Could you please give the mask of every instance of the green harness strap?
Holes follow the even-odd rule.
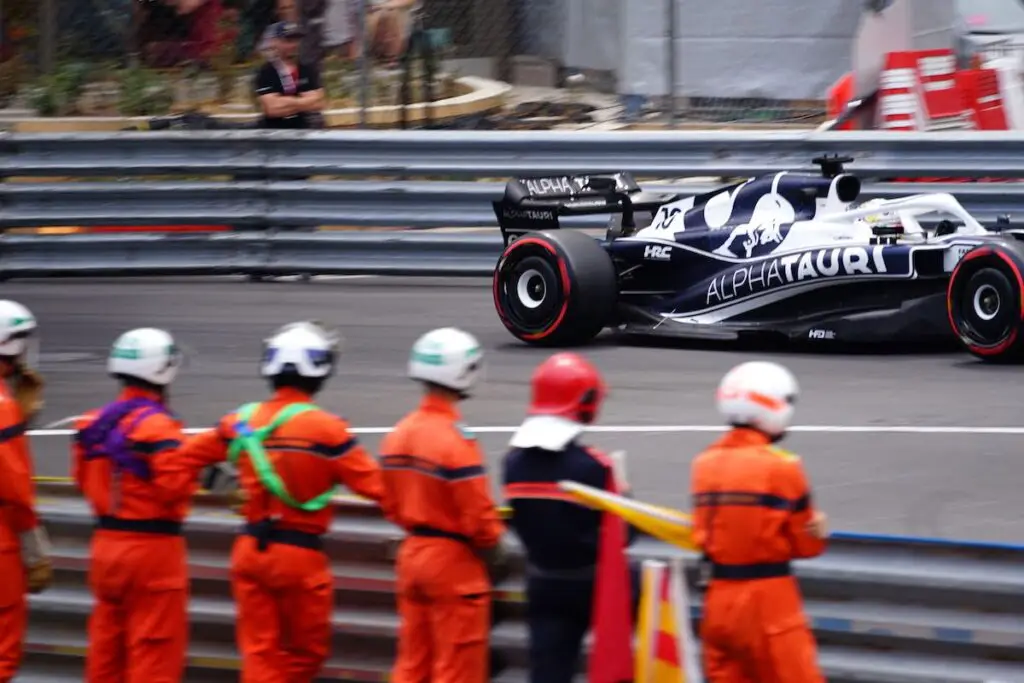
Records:
[[[305,502],[299,502],[290,495],[283,481],[269,460],[263,445],[265,440],[279,427],[294,417],[302,413],[318,409],[315,405],[308,403],[294,403],[282,408],[267,425],[254,429],[249,424],[249,420],[262,404],[255,402],[241,406],[236,412],[238,420],[234,426],[236,434],[229,447],[228,460],[235,464],[243,452],[247,454],[257,476],[263,485],[276,497],[290,507],[309,512],[314,512],[324,509],[331,501],[336,491],[335,487]]]

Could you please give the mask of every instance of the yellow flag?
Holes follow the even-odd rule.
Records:
[[[681,637],[683,633],[679,624],[680,614],[676,600],[672,573],[666,563],[656,560],[645,560],[643,564],[641,599],[635,665],[634,683],[691,683],[686,677],[683,661],[684,652]]]
[[[570,481],[559,481],[559,487],[572,495],[585,505],[619,516],[631,525],[660,540],[686,550],[699,551],[692,538],[692,519],[690,515],[676,510],[637,501],[606,491]]]
[[[659,612],[658,588],[661,583],[661,578],[666,568],[666,563],[656,560],[644,560],[642,567],[641,593],[637,626],[637,642],[635,651],[634,676],[635,683],[652,683],[654,647],[656,637]]]

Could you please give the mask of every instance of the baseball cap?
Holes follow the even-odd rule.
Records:
[[[293,22],[286,22],[282,21],[274,24],[271,30],[272,37],[278,39],[297,39],[302,37],[304,33],[301,27],[297,24]]]

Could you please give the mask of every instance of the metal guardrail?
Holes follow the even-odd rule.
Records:
[[[136,181],[129,183],[96,182],[0,184],[0,228],[57,225],[123,225],[226,224],[245,229],[285,228],[315,225],[341,225],[372,227],[481,227],[495,224],[490,202],[501,197],[505,186],[499,182],[362,181],[352,180],[307,182],[174,182]],[[860,199],[893,198],[911,193],[948,192],[955,195],[981,223],[994,224],[999,215],[1024,215],[1024,184],[995,184],[925,183],[917,184],[881,183],[864,185]],[[694,196],[722,186],[711,183],[650,184],[643,187]],[[608,215],[562,216],[562,226],[598,228],[607,225]]]
[[[678,177],[682,175],[739,176],[805,167],[812,157],[825,153],[855,156],[851,170],[868,177],[1019,177],[1024,156],[1024,132],[960,132],[956,133],[753,131],[680,132],[676,131],[635,132],[493,131],[246,131],[208,131],[39,134],[9,133],[0,135],[0,172],[5,176],[102,176],[261,173],[270,178],[299,174],[405,176],[498,177],[529,173],[570,173],[629,170],[639,175]]]
[[[613,133],[386,131],[270,131],[248,130],[142,133],[0,134],[0,173],[7,179],[63,177],[81,182],[7,182],[0,184],[0,228],[63,225],[231,225],[240,232],[234,234],[26,237],[7,235],[0,239],[0,278],[39,276],[369,274],[425,276],[489,276],[500,251],[497,235],[399,236],[393,233],[348,235],[288,231],[319,225],[398,227],[483,227],[495,224],[489,201],[502,195],[502,183],[377,181],[357,180],[305,182],[296,178],[323,175],[348,178],[370,175],[389,177],[499,178],[522,174],[629,170],[642,177],[737,176],[810,167],[812,157],[826,153],[855,156],[848,168],[865,179],[864,199],[923,191],[951,191],[984,223],[994,223],[998,216],[1024,212],[1024,183],[897,184],[873,182],[900,177],[1024,177],[1024,133],[792,132],[617,132]],[[606,215],[565,218],[565,227],[602,227]],[[712,188],[705,185],[663,185],[664,190],[695,194]],[[96,182],[101,178],[130,179],[126,182]]]
[[[201,183],[140,181],[129,183],[0,183],[0,228],[57,225],[160,225],[231,224],[243,230],[230,233],[191,233],[76,235],[0,235],[0,278],[100,276],[211,276],[240,274],[264,276],[296,274],[489,277],[502,249],[499,233],[439,234],[400,232],[309,232],[287,230],[300,226],[340,223],[359,226],[472,227],[494,224],[489,200],[501,196],[502,183],[408,182],[207,182]],[[1024,214],[1024,184],[867,184],[863,199],[898,196],[909,191],[952,191],[982,223],[994,224],[998,216]],[[607,215],[565,217],[564,227],[599,228],[607,225]],[[667,192],[696,193],[712,190],[713,185],[651,185]]]
[[[836,534],[825,556],[796,564],[828,680],[834,683],[1006,683],[1024,681],[1024,616],[1024,547]],[[397,621],[394,609],[393,553],[400,531],[382,519],[376,506],[353,499],[341,499],[327,548],[334,563],[336,598],[334,652],[321,680],[380,681],[394,656]],[[39,484],[39,507],[54,540],[58,581],[52,590],[31,598],[31,618],[24,672],[18,681],[79,681],[87,645],[85,623],[92,606],[85,582],[91,521],[84,504],[67,484]],[[235,614],[228,581],[229,547],[239,519],[219,509],[216,499],[200,495],[187,527],[192,581],[190,664],[187,680],[206,683],[237,680],[238,659],[234,638]],[[497,586],[492,641],[495,681],[524,681],[527,653],[523,606],[522,561],[516,551],[512,577]],[[640,557],[670,557],[680,552],[644,538],[633,550]],[[694,620],[700,617],[700,595],[695,593]]]
[[[303,274],[338,275],[445,276],[490,277],[503,245],[499,234],[466,235],[453,239],[451,235],[409,232],[377,233],[221,233],[73,235],[60,236],[6,235],[0,238],[0,280],[22,277],[169,276],[216,276],[240,274],[262,276]]]

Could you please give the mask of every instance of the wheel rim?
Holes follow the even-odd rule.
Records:
[[[520,304],[529,309],[535,309],[539,307],[543,304],[547,290],[543,275],[537,270],[532,268],[522,274],[519,278],[516,287],[516,293]]]
[[[992,285],[984,284],[976,290],[973,299],[973,304],[974,314],[980,319],[987,322],[992,320],[999,314],[1001,299],[998,291]]]
[[[544,256],[531,255],[506,265],[501,274],[500,299],[501,307],[510,324],[522,333],[535,334],[545,331],[557,322],[561,307],[562,291],[560,279],[554,265]]]
[[[1011,337],[1019,321],[1014,312],[1014,290],[1012,282],[1000,269],[985,267],[970,276],[958,297],[959,325],[961,335],[972,345],[982,348],[990,348],[997,347]]]

